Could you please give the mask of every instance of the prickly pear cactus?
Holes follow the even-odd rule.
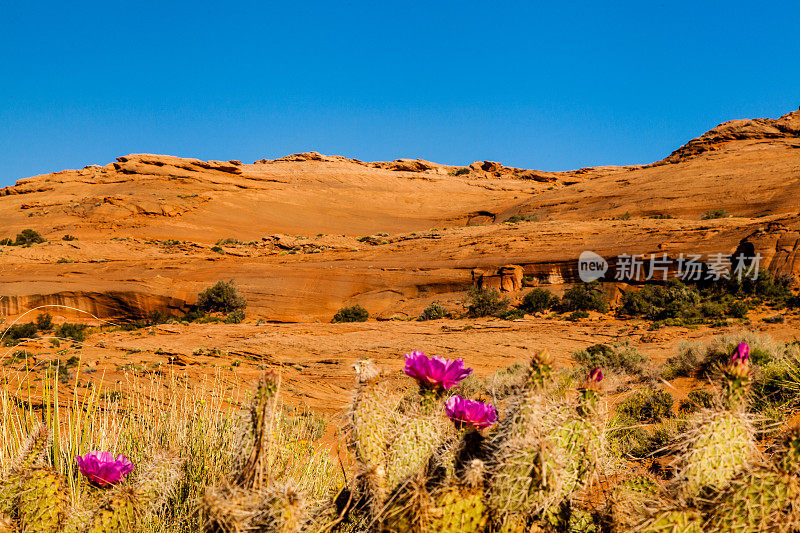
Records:
[[[431,454],[440,445],[445,434],[445,422],[441,415],[431,415],[433,416],[403,417],[396,420],[392,431],[388,437],[388,446],[385,457],[385,470],[388,487],[394,487],[404,479],[422,468],[426,465]]]
[[[577,510],[573,509],[570,514],[567,525],[567,529],[568,533],[595,533],[599,532],[599,529],[590,513],[585,510]]]
[[[88,533],[128,533],[133,531],[136,523],[138,500],[134,491],[129,488],[123,489],[114,489],[114,492],[108,496],[107,500],[100,509],[96,511],[92,519],[91,524],[88,529]]]
[[[529,364],[526,380],[522,386],[513,397],[507,415],[499,422],[497,434],[505,440],[524,435],[529,425],[536,422],[536,417],[541,413],[542,405],[547,402],[543,393],[551,381],[553,359],[548,351],[544,350],[533,356]]]
[[[705,487],[717,491],[724,489],[736,475],[747,467],[754,452],[753,427],[744,413],[721,410],[704,410],[699,412],[690,420],[688,428],[678,445],[680,454],[677,460],[679,472],[676,479],[680,486],[680,496],[689,498],[698,496]]]
[[[63,476],[51,469],[42,467],[34,467],[20,473],[18,490],[15,496],[16,512],[18,519],[18,528],[25,533],[50,533],[59,531],[64,521],[67,502],[65,482]]]
[[[488,509],[482,499],[482,495],[480,491],[453,488],[446,491],[435,500],[435,507],[430,513],[430,519],[423,529],[424,533],[476,533],[482,531],[488,519]]]
[[[598,426],[592,421],[578,416],[573,407],[565,404],[548,406],[543,404],[536,424],[530,424],[528,436],[501,441],[491,460],[491,477],[488,495],[488,503],[495,513],[503,516],[512,515],[539,516],[547,512],[555,512],[560,503],[586,482],[593,473],[600,450],[602,439]]]
[[[796,531],[800,526],[800,485],[796,477],[783,473],[771,471],[755,471],[736,480],[715,504],[713,513],[707,526],[709,531],[734,531],[743,533],[769,531]]]
[[[614,531],[621,533],[633,530],[635,525],[640,522],[643,508],[650,507],[649,503],[657,498],[659,491],[659,486],[651,479],[645,476],[637,476],[621,482],[615,487],[609,500],[610,508],[609,513]]]
[[[298,490],[292,487],[274,487],[269,488],[262,501],[260,513],[262,517],[259,525],[263,530],[278,533],[294,533],[299,531],[308,523],[310,516],[304,495]]]
[[[200,513],[205,525],[204,530],[208,533],[237,533],[253,529],[253,522],[257,514],[259,502],[259,494],[253,491],[236,487],[224,486],[207,489],[200,501]]]
[[[659,513],[635,531],[642,533],[704,533],[702,516],[698,512],[690,510],[666,510]]]

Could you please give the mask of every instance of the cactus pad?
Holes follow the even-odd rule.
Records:
[[[65,481],[62,475],[52,469],[40,467],[28,469],[20,474],[19,487],[16,497],[16,509],[20,530],[26,533],[44,533],[58,531],[64,523],[66,503]]]
[[[681,453],[678,459],[679,473],[678,479],[681,486],[681,492],[684,497],[695,497],[705,488],[721,490],[740,472],[747,466],[754,450],[752,426],[744,414],[730,411],[702,410],[691,419],[689,426],[680,443]]]

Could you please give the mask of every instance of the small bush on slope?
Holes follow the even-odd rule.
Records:
[[[583,369],[587,371],[598,366],[605,370],[623,371],[633,375],[643,373],[648,360],[646,356],[640,353],[630,344],[626,342],[612,345],[598,344],[590,346],[583,350],[576,351],[572,356],[575,361],[582,364]]]
[[[608,304],[598,282],[592,282],[576,285],[567,290],[562,296],[559,308],[560,312],[589,311],[597,311],[603,313],[608,311]]]
[[[437,302],[433,302],[425,308],[418,318],[419,321],[435,320],[449,318],[451,315],[450,311],[445,308],[441,303]]]
[[[537,313],[546,311],[558,305],[559,301],[559,298],[546,289],[540,288],[535,288],[523,296],[520,306],[521,309],[528,313]]]
[[[244,309],[247,305],[246,299],[240,295],[233,280],[227,282],[221,281],[199,293],[196,307],[203,312],[210,313],[214,312],[229,313],[238,309]]]
[[[495,289],[482,289],[475,287],[468,292],[467,297],[467,316],[473,318],[492,316],[498,316],[504,313],[508,310],[510,304],[508,300],[500,295],[499,291]]]
[[[339,309],[331,321],[333,323],[362,322],[368,321],[369,315],[368,310],[357,304],[356,305]]]

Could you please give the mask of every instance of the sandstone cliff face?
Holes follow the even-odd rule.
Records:
[[[0,314],[13,315],[38,304],[58,302],[110,317],[141,315],[158,308],[180,314],[203,288],[221,279],[235,279],[249,300],[248,314],[276,321],[328,321],[339,306],[361,303],[375,316],[414,315],[434,299],[456,304],[473,283],[519,295],[522,276],[560,291],[561,285],[578,281],[576,258],[589,249],[613,262],[621,254],[733,253],[745,243],[763,256],[766,265],[776,272],[799,275],[797,255],[800,205],[800,111],[772,120],[732,121],[707,132],[656,165],[588,168],[567,172],[544,172],[513,168],[489,160],[456,167],[414,159],[368,162],[310,152],[247,164],[141,154],[121,157],[111,164],[32,177],[0,190],[1,239],[29,227],[42,233],[49,242],[28,248],[0,247]],[[701,221],[704,213],[721,207],[734,217]],[[61,241],[65,233],[79,237],[77,241]]]

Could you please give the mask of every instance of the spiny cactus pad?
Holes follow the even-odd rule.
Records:
[[[756,471],[736,480],[732,485],[713,507],[714,511],[707,528],[712,531],[736,531],[741,533],[768,531],[796,531],[800,526],[800,486],[796,477],[787,474],[770,471]]]
[[[20,474],[18,489],[16,496],[16,512],[18,516],[18,528],[25,533],[50,533],[59,531],[64,521],[66,504],[66,495],[65,482],[63,476],[52,469],[41,467],[28,469]]]
[[[136,513],[137,500],[133,491],[129,489],[116,490],[95,514],[87,533],[128,533],[133,531],[136,523]]]
[[[701,515],[695,511],[685,510],[667,510],[658,514],[644,525],[636,530],[642,533],[703,533],[704,530],[702,526],[703,521]]]
[[[650,478],[643,476],[637,476],[622,482],[615,487],[610,498],[610,514],[615,531],[630,531],[641,520],[642,508],[649,507],[648,503],[656,499],[659,492],[659,486]]]
[[[752,426],[743,413],[720,410],[704,410],[697,413],[690,421],[688,428],[679,444],[681,453],[678,459],[679,473],[678,479],[681,486],[681,492],[684,497],[695,497],[705,488],[720,490],[724,488],[736,474],[742,471],[748,464],[754,449]]]
[[[445,492],[436,499],[436,508],[432,510],[430,520],[423,529],[425,533],[476,533],[483,530],[488,517],[488,509],[482,500],[480,492],[452,489]]]
[[[542,402],[540,411],[531,419],[526,436],[499,442],[490,467],[491,477],[488,503],[497,514],[537,516],[554,508],[592,476],[602,439],[599,430],[593,421],[579,417],[573,406],[565,403],[546,406]]]

